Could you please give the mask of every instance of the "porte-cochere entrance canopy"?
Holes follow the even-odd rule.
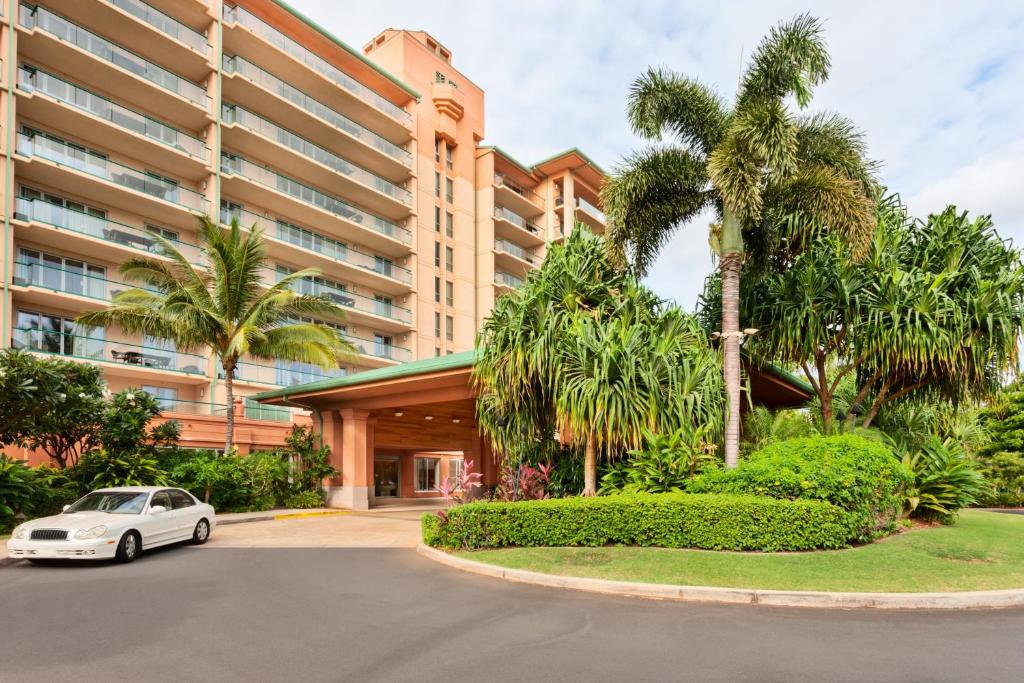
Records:
[[[446,478],[457,476],[462,466],[481,473],[485,487],[497,482],[497,466],[487,440],[481,436],[475,418],[475,396],[470,381],[474,352],[466,352],[265,392],[251,397],[263,403],[311,409],[314,428],[320,431],[331,452],[332,465],[341,473],[329,485],[328,506],[363,509],[389,498],[420,498],[440,496],[435,487]],[[748,369],[753,402],[771,407],[800,406],[811,397],[811,388],[791,375],[772,367]]]

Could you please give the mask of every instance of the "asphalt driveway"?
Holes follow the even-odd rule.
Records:
[[[948,613],[843,612],[668,603],[593,595],[505,583],[444,568],[405,549],[332,548],[250,549],[209,546],[160,549],[129,565],[9,566],[0,570],[0,681],[144,680],[148,683],[186,680],[247,681],[635,681],[639,680],[862,681],[1017,681],[1024,666],[1024,610]]]

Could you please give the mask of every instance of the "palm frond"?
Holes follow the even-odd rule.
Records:
[[[811,88],[827,79],[830,65],[830,59],[823,39],[821,21],[808,14],[800,14],[791,20],[772,28],[753,53],[750,63],[742,79],[737,99],[736,112],[741,111],[752,103],[773,100],[782,100],[791,95],[795,96],[799,107],[805,107],[811,99]]]
[[[628,101],[628,117],[634,131],[638,134],[653,140],[660,139],[666,131],[675,135],[680,142],[705,156],[716,146],[723,136],[728,124],[729,114],[722,100],[712,88],[698,81],[664,68],[650,68],[631,85]]]

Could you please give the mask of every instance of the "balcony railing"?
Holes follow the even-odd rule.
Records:
[[[345,338],[354,346],[359,353],[375,357],[403,362],[407,362],[411,360],[411,351],[405,348],[383,343],[376,340],[369,340],[351,335],[345,334]]]
[[[599,209],[588,201],[581,197],[576,197],[576,205],[578,208],[604,223],[606,222],[605,214]]]
[[[106,0],[106,1],[132,15],[163,33],[183,43],[195,51],[207,56],[210,52],[210,46],[205,36],[140,0]]]
[[[17,152],[24,156],[41,158],[85,173],[111,183],[173,203],[194,211],[205,212],[209,209],[205,195],[182,187],[172,182],[149,173],[111,161],[103,156],[83,150],[79,147],[38,135],[30,136],[19,132],[17,142]]]
[[[191,415],[219,417],[226,417],[227,410],[225,404],[217,404],[201,401],[192,401],[188,400],[159,397],[155,397],[162,413],[182,414]]]
[[[244,403],[244,415],[246,419],[259,420],[266,420],[280,422],[291,422],[293,416],[296,411],[293,408],[265,405],[247,398]]]
[[[411,324],[411,311],[407,309],[388,302],[379,300],[341,288],[324,280],[308,280],[304,279],[294,283],[292,289],[300,294],[325,297],[339,306],[383,317],[407,324]],[[279,271],[268,269],[264,278],[269,282],[278,282],[287,274]]]
[[[361,99],[383,113],[397,120],[409,128],[412,123],[411,114],[378,94],[289,37],[264,22],[241,7],[225,5],[223,12],[225,22],[237,23],[293,57],[348,92]]]
[[[407,166],[411,165],[412,156],[408,150],[389,141],[269,73],[241,57],[224,55],[223,66],[226,73],[236,73],[274,93],[329,125],[362,141]]]
[[[24,286],[32,286],[103,301],[111,301],[114,296],[123,291],[138,288],[157,291],[139,284],[131,284],[97,275],[81,269],[70,268],[66,265],[60,266],[50,265],[42,262],[17,260],[15,264],[14,284]]]
[[[532,265],[538,265],[541,259],[519,246],[505,240],[495,240],[495,249],[525,261]]]
[[[314,161],[324,165],[343,175],[348,177],[409,206],[412,204],[412,196],[410,192],[364,169],[286,129],[279,126],[237,105],[225,104],[222,109],[224,123],[239,125],[261,136],[275,141]]]
[[[521,216],[510,210],[501,206],[495,206],[494,213],[495,218],[501,219],[512,223],[518,227],[531,233],[539,237],[541,235],[541,231],[539,227],[529,222]]]
[[[538,194],[511,180],[503,174],[499,173],[495,173],[495,178],[494,182],[496,186],[505,188],[510,190],[532,202],[537,202],[540,198]]]
[[[524,280],[521,278],[506,272],[500,271],[495,271],[495,281],[497,284],[507,286],[513,288],[518,288],[523,285]]]
[[[146,368],[172,371],[196,375],[205,375],[206,358],[195,354],[183,353],[158,347],[141,345],[66,332],[26,328],[15,328],[12,332],[12,346],[38,352]]]
[[[411,232],[405,228],[309,186],[264,166],[253,163],[242,157],[226,153],[221,156],[221,168],[222,172],[241,176],[253,182],[290,196],[306,204],[320,208],[345,220],[362,226],[379,233],[399,240],[406,244],[411,244]]]
[[[19,67],[18,87],[28,92],[40,92],[76,108],[85,111],[122,128],[135,132],[204,161],[208,160],[209,150],[202,141],[171,126],[116,103],[51,74],[34,68]]]
[[[157,255],[162,254],[162,248],[157,240],[150,234],[140,229],[93,215],[69,209],[42,200],[19,198],[15,199],[15,218],[44,224],[97,238],[109,242]],[[175,245],[182,254],[192,262],[198,261],[201,252],[197,246],[188,243],[175,241]]]
[[[388,260],[362,251],[352,246],[281,220],[259,215],[245,210],[230,210],[221,208],[221,222],[228,226],[233,218],[237,218],[241,226],[248,228],[255,224],[261,226],[266,234],[293,245],[321,255],[332,260],[362,268],[409,285],[412,280],[411,271]]]
[[[105,61],[131,72],[204,108],[208,108],[210,99],[205,89],[93,33],[42,7],[22,4],[20,22],[23,27],[40,29],[59,39],[74,45]]]
[[[235,373],[235,379],[240,381],[256,383],[271,386],[292,386],[332,378],[342,377],[347,374],[347,370],[343,368],[324,369],[314,365],[281,360],[272,365],[262,364],[249,361],[242,361],[238,363]],[[222,379],[224,375],[222,368],[218,373]]]

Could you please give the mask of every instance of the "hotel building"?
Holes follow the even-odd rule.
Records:
[[[110,388],[141,387],[159,397],[167,416],[183,423],[185,445],[214,446],[223,443],[224,386],[217,360],[178,350],[164,340],[129,336],[114,328],[85,333],[73,324],[77,314],[106,306],[115,294],[131,286],[120,279],[119,264],[138,255],[162,259],[153,232],[175,242],[184,254],[199,261],[196,221],[202,215],[262,228],[269,246],[264,281],[314,265],[323,275],[303,282],[302,291],[323,294],[347,309],[346,319],[322,321],[337,326],[360,352],[352,361],[330,371],[295,363],[242,362],[236,383],[239,449],[278,446],[293,419],[307,419],[293,407],[261,405],[246,395],[468,350],[496,298],[516,288],[578,219],[599,233],[605,228],[597,193],[603,172],[576,148],[529,166],[485,143],[485,92],[452,65],[452,53],[428,33],[386,29],[359,50],[349,47],[285,4],[274,0],[0,0],[0,187],[3,209],[2,291],[0,295],[0,340],[6,345],[101,365]]]

